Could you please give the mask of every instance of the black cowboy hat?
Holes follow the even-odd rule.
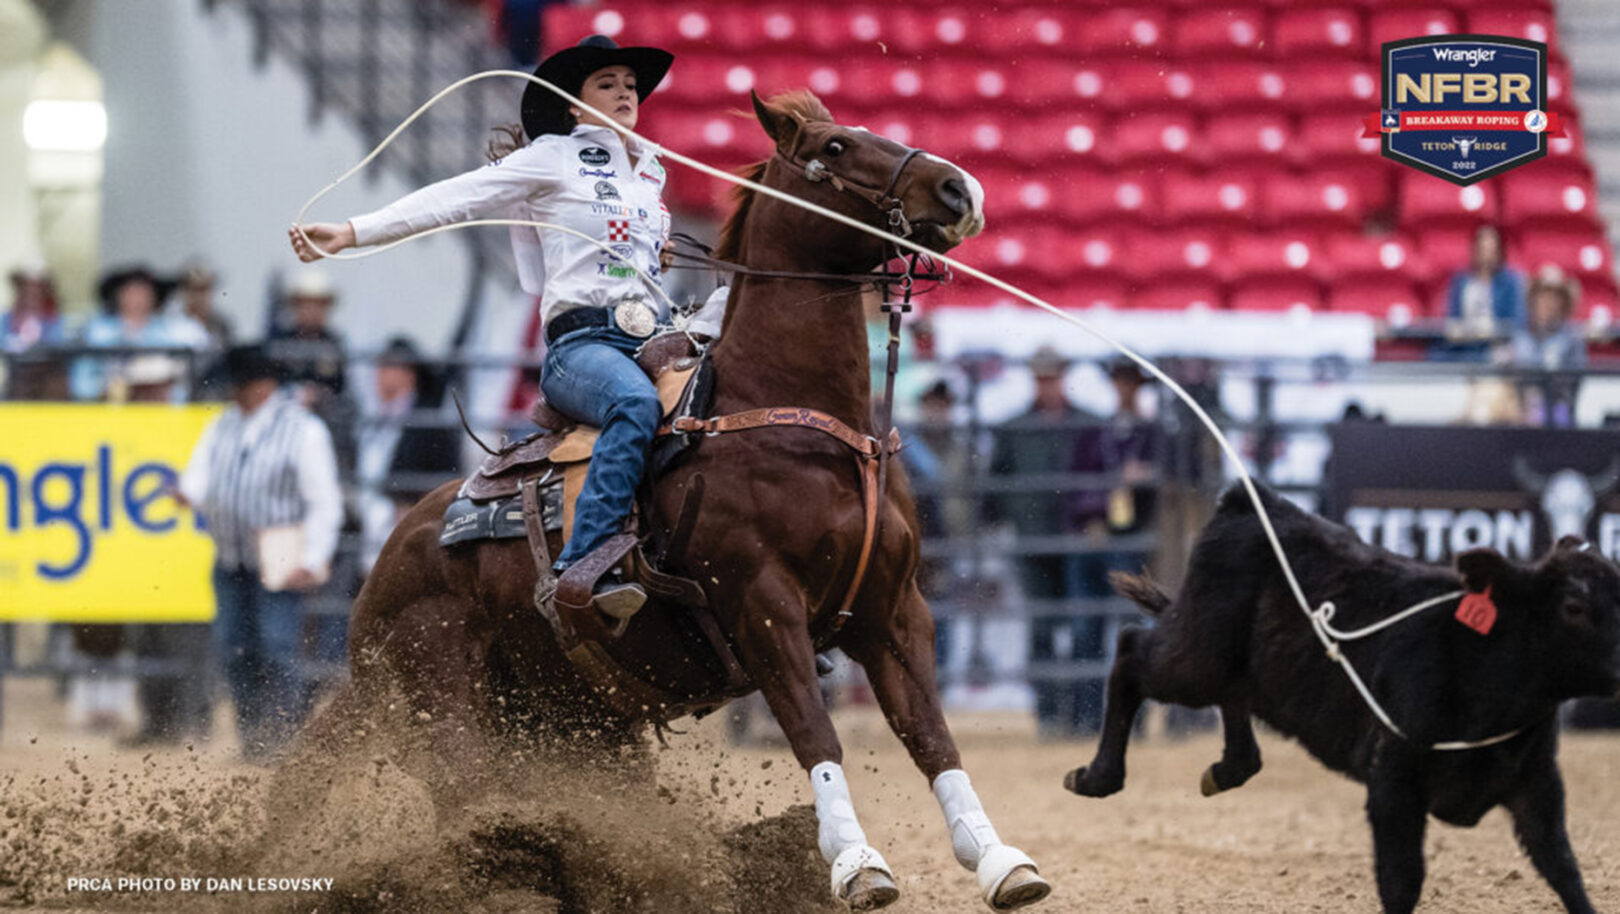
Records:
[[[674,59],[669,52],[650,47],[621,47],[609,37],[600,34],[587,36],[575,46],[556,52],[538,65],[533,74],[578,97],[586,77],[608,66],[622,65],[635,72],[638,101],[643,102],[663,79]],[[539,84],[529,83],[522,97],[520,119],[530,140],[546,134],[567,134],[572,128],[567,101]]]
[[[263,345],[252,344],[233,347],[226,354],[221,365],[223,378],[229,385],[236,386],[264,379],[282,380],[284,376],[283,366],[269,354]]]
[[[119,291],[126,285],[132,282],[144,282],[154,289],[157,308],[160,310],[177,283],[172,279],[159,277],[143,264],[121,268],[107,272],[100,281],[98,293],[104,311],[109,314],[115,314],[117,307],[116,298]]]

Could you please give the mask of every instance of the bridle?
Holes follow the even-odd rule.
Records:
[[[810,183],[828,182],[837,192],[852,194],[870,203],[885,215],[888,229],[900,238],[908,238],[914,229],[905,213],[903,201],[895,192],[908,165],[924,150],[907,146],[882,190],[866,185],[836,173],[819,158],[812,158],[803,162],[777,151],[772,158]],[[859,283],[872,283],[885,288],[894,283],[903,283],[909,301],[911,281],[916,280],[950,281],[950,271],[936,268],[930,258],[924,258],[925,270],[918,271],[918,257],[913,255],[904,271],[880,270],[853,274],[840,274],[760,270],[713,258],[707,247],[687,236],[677,238],[702,251],[703,255],[671,249],[670,254],[676,258],[739,275],[771,278],[849,281]],[[886,242],[884,264],[892,260],[900,253]]]
[[[872,204],[880,211],[886,213],[888,230],[900,238],[908,238],[913,230],[905,214],[902,199],[893,195],[908,164],[923,151],[915,147],[906,147],[906,152],[896,165],[885,187],[880,191],[837,174],[819,158],[812,158],[802,163],[778,151],[773,157],[790,170],[799,174],[812,183],[827,181],[837,191],[850,193]]]

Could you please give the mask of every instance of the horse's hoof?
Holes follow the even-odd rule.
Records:
[[[846,847],[834,860],[831,869],[831,883],[834,896],[843,901],[854,911],[874,910],[888,905],[898,898],[899,892],[887,863],[875,849],[865,845]]]
[[[845,900],[851,911],[868,911],[882,908],[894,902],[899,896],[899,890],[887,873],[873,869],[862,869],[855,874],[847,885]]]
[[[1094,766],[1084,766],[1071,771],[1065,776],[1064,783],[1065,788],[1074,794],[1095,798],[1107,797],[1121,790],[1123,786],[1123,777],[1113,778],[1097,776]]]
[[[1043,900],[1051,891],[1051,885],[1038,875],[1034,861],[1018,849],[1007,845],[995,845],[984,852],[976,868],[976,875],[986,903],[995,911],[1011,910]]]
[[[1222,792],[1223,788],[1218,785],[1216,779],[1214,766],[1213,765],[1206,769],[1201,778],[1200,785],[1201,794],[1205,797],[1210,797]]]
[[[1011,910],[1038,902],[1046,898],[1051,892],[1051,885],[1028,866],[1019,866],[1005,879],[989,904],[995,910]]]

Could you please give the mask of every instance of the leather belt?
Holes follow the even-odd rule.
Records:
[[[613,306],[605,307],[588,306],[572,308],[552,318],[545,328],[545,338],[549,345],[567,333],[586,328],[617,328],[629,335],[643,338],[651,336],[656,327],[656,314],[647,303],[639,299],[628,299]],[[618,312],[625,308],[624,315]]]

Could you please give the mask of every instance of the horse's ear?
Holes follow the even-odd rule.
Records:
[[[754,91],[750,89],[750,95],[756,116],[765,131],[779,148],[786,149],[796,135],[798,124],[794,118],[787,114],[775,111],[767,106]]]

